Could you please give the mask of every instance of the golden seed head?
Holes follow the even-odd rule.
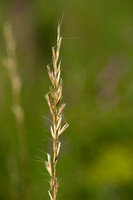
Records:
[[[48,74],[51,81],[52,85],[50,88],[50,92],[45,95],[45,97],[47,101],[53,120],[53,124],[50,126],[50,130],[53,141],[53,165],[51,168],[51,158],[49,154],[47,154],[48,159],[49,160],[45,162],[46,168],[50,176],[50,189],[48,192],[49,194],[50,200],[56,200],[56,198],[58,187],[58,181],[56,177],[56,164],[58,159],[59,151],[60,153],[61,142],[59,142],[59,136],[65,131],[68,126],[68,124],[65,124],[62,128],[62,125],[63,111],[66,105],[64,102],[60,107],[59,105],[61,101],[62,97],[63,82],[61,78],[61,61],[59,61],[60,48],[61,46],[62,38],[60,35],[60,25],[62,24],[59,24],[57,30],[57,43],[56,47],[52,47],[52,58],[53,70],[51,69],[49,65],[47,65]],[[50,190],[52,191],[53,191],[51,195]],[[53,174],[52,171],[52,167],[53,169]],[[53,197],[52,195],[53,193]]]

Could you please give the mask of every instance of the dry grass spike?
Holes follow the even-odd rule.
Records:
[[[19,158],[20,165],[21,185],[21,189],[23,192],[23,196],[22,198],[27,200],[31,199],[31,186],[30,179],[29,162],[28,149],[27,142],[27,138],[25,124],[25,114],[21,101],[22,85],[22,81],[20,76],[18,67],[17,63],[16,50],[16,43],[15,38],[13,34],[12,26],[11,22],[7,21],[4,25],[3,30],[3,34],[5,39],[6,45],[6,54],[7,54],[3,61],[3,63],[7,69],[10,81],[12,97],[12,104],[11,109],[15,119],[17,129],[18,137]]]
[[[62,79],[61,78],[61,61],[59,61],[59,56],[62,39],[61,35],[60,34],[60,28],[61,24],[62,23],[58,24],[57,33],[57,43],[56,47],[52,47],[52,61],[53,69],[52,71],[49,65],[47,67],[49,77],[51,81],[52,85],[50,88],[50,90],[45,96],[46,99],[52,116],[53,123],[50,128],[51,135],[53,140],[53,163],[51,163],[51,156],[48,154],[47,153],[48,161],[45,162],[45,165],[50,177],[50,188],[48,192],[50,199],[51,200],[56,200],[57,196],[58,186],[58,180],[56,176],[56,166],[58,158],[59,153],[60,151],[61,143],[59,140],[59,136],[65,131],[68,126],[68,124],[67,123],[63,125],[62,124],[63,115],[63,111],[66,105],[65,103],[61,104],[62,95],[63,83]]]

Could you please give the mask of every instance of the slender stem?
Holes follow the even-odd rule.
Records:
[[[54,164],[54,178],[55,182],[54,187],[54,200],[56,200],[57,191],[56,184],[56,161]]]
[[[56,135],[56,139],[53,140],[54,150],[53,148],[54,158],[54,165],[53,163],[54,167],[54,200],[56,200],[57,192],[57,185],[56,170],[56,166],[57,160],[56,162],[57,157],[56,159],[57,153],[58,144],[57,129],[57,107],[55,104],[55,121]],[[56,91],[57,93],[57,88]]]

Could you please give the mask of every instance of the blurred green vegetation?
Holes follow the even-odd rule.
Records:
[[[36,0],[11,0],[1,0],[0,3],[0,71],[0,138],[0,200],[11,200],[24,199],[21,194],[20,165],[18,149],[18,135],[15,120],[11,111],[12,101],[12,95],[8,72],[2,61],[6,54],[6,44],[3,35],[3,27],[6,20],[10,20],[13,26],[13,32],[16,39],[17,49],[16,54],[19,73],[22,81],[22,89],[21,100],[23,108],[25,112],[25,124],[29,155],[30,174],[32,199],[49,199],[47,192],[49,187],[47,172],[43,164],[35,161],[36,155],[45,159],[46,155],[41,151],[51,152],[51,141],[49,138],[49,121],[41,116],[50,118],[49,109],[43,95],[49,90],[50,82],[47,74],[46,65],[51,62],[51,47],[56,44],[56,30],[58,21],[64,11],[64,17],[62,25],[62,34],[64,38],[61,51],[62,69],[62,75],[64,82],[64,93],[63,100],[67,105],[65,111],[65,117],[70,126],[62,136],[62,147],[58,165],[58,176],[60,181],[59,188],[58,199],[68,200],[108,200],[133,200],[133,98],[133,1],[129,0],[114,0],[110,1],[102,0],[71,0],[66,1],[60,0],[54,1]]]

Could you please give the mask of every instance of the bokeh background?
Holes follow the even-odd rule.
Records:
[[[70,126],[64,133],[61,138],[62,146],[58,164],[59,190],[58,195],[58,199],[68,200],[133,200],[133,1],[129,0],[113,0],[109,1],[105,0],[57,0],[53,1],[39,0],[1,0],[0,3],[0,117],[0,200],[20,200],[49,199],[47,192],[49,187],[47,172],[43,163],[39,162],[37,156],[46,159],[45,152],[51,152],[51,141],[49,131],[50,122],[45,118],[50,118],[49,110],[44,96],[49,90],[50,83],[46,68],[47,64],[51,63],[51,47],[56,44],[56,30],[58,22],[64,12],[64,17],[62,25],[62,31],[63,41],[61,50],[62,70],[62,76],[64,81],[63,100],[67,104],[64,115]],[[11,108],[13,103],[12,90],[9,73],[6,67],[3,63],[3,58],[7,57],[6,48],[7,44],[3,36],[3,27],[7,20],[12,23],[14,37],[16,41],[16,60],[18,73],[22,82],[21,103],[24,113],[24,121],[23,125],[25,130],[17,128],[17,124]],[[27,154],[28,166],[22,164],[19,149],[20,142],[24,149],[28,149]],[[19,131],[23,134],[24,130],[26,135],[25,140],[27,144],[19,141]]]

